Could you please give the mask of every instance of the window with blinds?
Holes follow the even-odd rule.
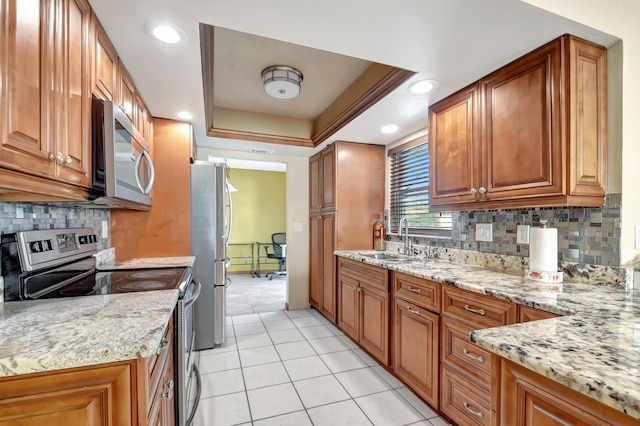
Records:
[[[390,154],[390,208],[389,227],[391,232],[397,233],[400,218],[406,215],[409,228],[411,234],[419,234],[443,236],[451,236],[452,216],[450,212],[443,212],[433,213],[429,212],[429,164],[428,141],[421,143]]]

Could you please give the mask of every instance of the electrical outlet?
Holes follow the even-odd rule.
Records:
[[[481,241],[492,242],[493,238],[492,223],[476,223],[476,241]]]
[[[530,226],[528,225],[517,225],[517,244],[529,244],[529,232]]]

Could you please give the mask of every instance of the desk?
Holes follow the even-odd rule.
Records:
[[[266,243],[262,242],[256,242],[257,250],[257,267],[255,273],[260,278],[261,270],[261,265],[278,265],[279,267],[279,262],[277,260],[268,258],[266,250],[263,250],[262,247],[271,247],[273,243],[271,242]],[[286,253],[286,244],[283,248],[283,253]],[[278,269],[276,267],[276,272]]]
[[[254,242],[250,241],[251,242],[237,242],[228,244],[229,248],[227,255],[227,257],[231,259],[231,263],[230,267],[237,266],[249,265],[250,267],[249,272],[252,277],[255,277],[254,268]],[[242,259],[242,262],[235,263],[233,259]],[[241,249],[233,249],[233,247],[237,247]],[[247,261],[250,259],[250,262]]]

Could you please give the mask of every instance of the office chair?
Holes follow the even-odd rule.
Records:
[[[278,260],[279,266],[279,271],[275,272],[271,272],[267,273],[270,281],[274,276],[283,276],[287,274],[283,269],[286,262],[286,233],[282,232],[272,234],[272,247],[273,253],[269,253],[269,246],[265,246],[265,250],[268,258]]]

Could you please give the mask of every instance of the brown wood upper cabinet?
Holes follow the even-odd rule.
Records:
[[[0,19],[8,24],[0,28],[1,50],[5,52],[4,60],[0,63],[0,75],[5,76],[0,87],[0,167],[81,187],[89,187],[90,159],[90,51],[90,29],[91,9],[86,0],[23,0],[4,1],[0,14]],[[80,199],[84,193],[67,187],[62,187],[48,194]],[[37,192],[37,181],[26,178],[20,182],[24,191]],[[3,181],[10,189],[16,176],[8,176]]]
[[[561,205],[582,206],[599,206],[603,204],[606,184],[607,116],[606,87],[606,49],[570,35],[565,35],[496,71],[470,86],[430,107],[430,129],[431,206],[436,210],[464,210]]]

